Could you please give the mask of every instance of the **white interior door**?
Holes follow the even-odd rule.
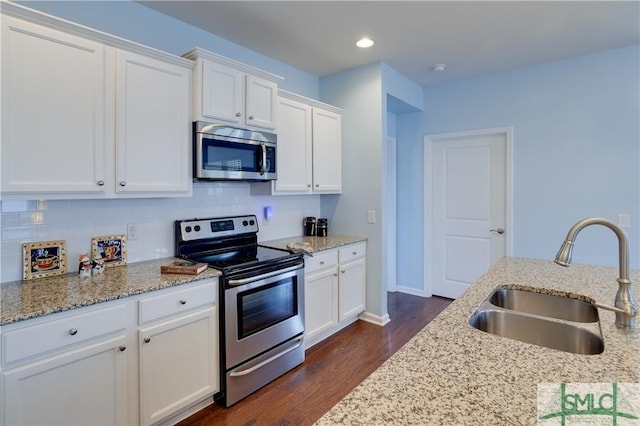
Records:
[[[425,186],[429,186],[431,191],[431,206],[425,206],[425,212],[430,212],[430,239],[425,239],[429,244],[430,270],[425,271],[425,277],[430,277],[432,294],[453,298],[458,297],[496,261],[510,252],[509,194],[511,129],[491,129],[478,131],[426,136],[430,174],[425,172],[426,179]]]

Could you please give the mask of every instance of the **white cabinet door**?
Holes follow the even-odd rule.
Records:
[[[258,127],[268,129],[276,129],[276,122],[278,95],[278,85],[271,81],[248,74],[246,76],[246,94],[245,117],[245,125],[253,127]]]
[[[336,267],[305,276],[305,338],[310,341],[323,332],[337,325],[338,321],[338,278],[337,269]]]
[[[312,108],[300,102],[280,97],[278,104],[278,124],[277,172],[278,178],[274,183],[274,193],[282,194],[291,193],[310,193],[312,189]]]
[[[51,192],[74,193],[103,193],[105,177],[105,121],[106,47],[102,44],[2,15],[2,122],[2,193],[14,192],[46,194]]]
[[[314,108],[313,113],[313,192],[324,193],[341,193],[342,184],[342,119],[341,115],[330,111]]]
[[[119,425],[127,423],[127,374],[125,344],[127,338],[123,336],[71,351],[17,368],[7,370],[3,373],[5,385],[5,419],[7,425]]]
[[[148,327],[141,328],[139,332],[140,378],[140,422],[145,425],[157,422],[206,397],[215,393],[219,387],[218,371],[217,312],[214,307],[206,310],[183,316]]]
[[[341,321],[351,316],[359,314],[365,310],[366,260],[363,258],[351,262],[340,265],[340,304],[339,309],[340,313],[339,318]]]
[[[191,137],[190,112],[191,71],[186,68],[125,51],[118,51],[117,57],[116,136],[116,192],[122,193],[157,192],[190,192],[190,155]]]
[[[194,97],[202,103],[201,107],[203,119],[222,120],[232,123],[240,123],[244,122],[244,96],[245,74],[238,70],[228,66],[214,62],[203,60],[201,64],[202,70],[202,89],[201,93],[194,93]],[[200,85],[196,84],[196,88]]]

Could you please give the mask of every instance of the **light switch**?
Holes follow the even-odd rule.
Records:
[[[371,224],[375,224],[376,222],[376,212],[371,210],[369,211],[368,212],[368,223]]]

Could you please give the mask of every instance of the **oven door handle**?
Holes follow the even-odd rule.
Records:
[[[260,275],[242,279],[236,280],[229,280],[228,283],[229,286],[240,286],[252,282],[257,281],[279,275],[296,270],[304,268],[300,265],[296,265],[287,268],[274,271]]]
[[[229,373],[229,377],[237,377],[247,375],[252,373],[268,364],[285,355],[296,349],[301,345],[303,341],[303,337],[298,337],[296,340],[296,344],[277,354],[261,362],[260,363],[245,370],[239,371],[233,371]]]

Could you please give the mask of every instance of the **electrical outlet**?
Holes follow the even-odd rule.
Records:
[[[631,225],[631,219],[629,214],[619,214],[618,217],[618,223],[621,227],[626,228],[630,227]]]
[[[137,225],[135,224],[128,224],[127,227],[127,237],[128,241],[137,240],[138,236],[137,229]]]

